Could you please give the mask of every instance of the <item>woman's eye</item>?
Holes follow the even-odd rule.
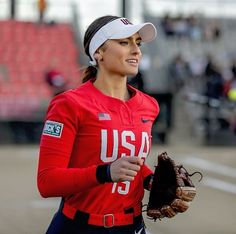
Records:
[[[136,42],[136,43],[138,47],[142,46],[142,42],[140,41],[138,42]]]
[[[120,41],[119,43],[122,45],[127,45],[128,43],[128,41]]]
[[[122,45],[128,45],[129,43],[129,41],[120,41],[119,44]],[[136,41],[136,44],[139,48],[142,44],[142,42],[140,41]]]

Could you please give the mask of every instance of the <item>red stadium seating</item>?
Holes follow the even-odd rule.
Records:
[[[35,113],[41,112],[52,97],[52,92],[45,82],[45,73],[52,61],[56,58],[57,64],[68,83],[68,88],[72,88],[80,83],[79,78],[78,52],[75,40],[72,26],[68,24],[43,25],[39,26],[38,24],[31,22],[23,22],[9,20],[5,21],[0,21],[0,107],[0,120],[23,119],[37,117]]]

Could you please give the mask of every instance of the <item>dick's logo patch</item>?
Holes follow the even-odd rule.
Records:
[[[58,122],[47,120],[45,123],[43,131],[43,135],[47,135],[60,138],[62,133],[63,128],[63,124]]]

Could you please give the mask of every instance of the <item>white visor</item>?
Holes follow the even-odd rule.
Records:
[[[127,38],[138,32],[143,42],[149,42],[155,39],[157,33],[155,27],[152,23],[148,23],[150,22],[134,25],[128,21],[130,20],[124,18],[120,18],[110,22],[105,25],[95,33],[95,34],[91,40],[89,47],[89,53],[92,59],[90,62],[91,65],[95,65],[97,64],[95,59],[94,58],[94,54],[99,47],[106,41],[110,39],[120,39]]]

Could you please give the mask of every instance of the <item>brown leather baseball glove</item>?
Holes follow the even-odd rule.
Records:
[[[190,203],[194,198],[196,194],[196,188],[190,178],[193,174],[198,173],[201,175],[200,181],[202,179],[202,175],[200,172],[196,172],[190,175],[182,165],[176,165],[175,161],[169,157],[167,153],[163,151],[158,157],[158,162],[155,168],[153,179],[150,192],[149,199],[147,207],[147,216],[154,220],[161,219],[165,217],[169,218],[173,217],[178,213],[182,213],[186,211],[189,207]]]

